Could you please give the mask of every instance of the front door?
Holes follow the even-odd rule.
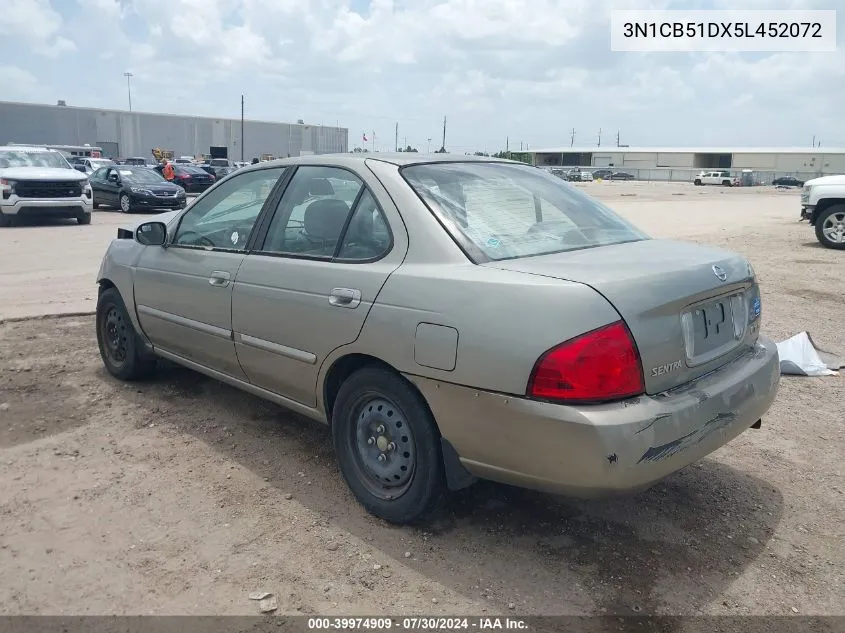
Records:
[[[357,339],[369,311],[387,278],[401,263],[407,249],[407,239],[401,221],[387,196],[378,201],[359,175],[338,167],[303,166],[298,168],[286,189],[261,244],[246,257],[238,272],[233,291],[232,325],[237,353],[242,366],[252,383],[308,406],[315,406],[317,376],[323,361],[334,350]]]
[[[233,343],[231,313],[232,284],[245,255],[247,243],[262,209],[285,168],[277,167],[242,173],[201,197],[183,213],[166,247],[146,247],[136,267],[134,288],[136,304],[140,325],[155,347],[236,378],[247,379],[239,365]]]

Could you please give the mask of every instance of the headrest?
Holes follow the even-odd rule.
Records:
[[[330,181],[324,178],[312,178],[309,182],[309,194],[313,196],[333,195],[335,193]]]
[[[349,207],[344,201],[336,199],[321,199],[313,202],[306,208],[303,218],[304,228],[307,234],[311,237],[328,241],[336,241],[339,237],[349,211]]]

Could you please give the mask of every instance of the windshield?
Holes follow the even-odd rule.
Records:
[[[164,178],[154,171],[147,169],[124,169],[119,170],[122,179],[135,184],[159,184],[167,182]]]
[[[464,162],[415,165],[402,168],[403,177],[475,262],[519,258],[648,239],[647,235],[635,228],[605,206],[543,170],[521,165],[487,162]]]
[[[0,151],[0,168],[23,167],[71,168],[69,164],[60,153],[52,151],[1,150]]]
[[[101,167],[115,164],[113,160],[107,159],[89,159],[91,165],[95,170]]]

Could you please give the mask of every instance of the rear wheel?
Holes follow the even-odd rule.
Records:
[[[340,387],[333,409],[332,420],[333,441],[341,473],[356,498],[370,513],[395,524],[410,523],[424,515],[441,496],[444,478],[439,435],[434,420],[420,395],[400,376],[390,370],[378,367],[366,367],[351,375]]]
[[[819,213],[815,221],[815,232],[818,240],[824,247],[840,250],[845,250],[845,205],[835,205],[826,209]]]
[[[732,186],[732,182],[729,180],[723,180],[722,183],[723,186],[730,187]]]
[[[156,367],[156,358],[142,355],[139,339],[119,292],[116,288],[109,288],[101,293],[97,303],[96,318],[96,334],[101,357],[108,372],[120,380],[129,381],[143,378],[153,373]]]
[[[699,179],[695,179],[694,181],[694,185],[699,186],[703,185],[702,184],[702,181]]]
[[[14,215],[4,214],[0,211],[0,227],[9,227],[14,225],[16,219]]]
[[[91,224],[92,217],[92,213],[80,213],[76,218],[79,225],[87,225]]]
[[[123,213],[131,213],[131,199],[126,193],[122,193],[119,197],[119,204],[120,208]]]

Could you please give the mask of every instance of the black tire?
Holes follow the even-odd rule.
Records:
[[[107,371],[113,376],[124,381],[132,381],[147,377],[154,372],[157,362],[155,357],[142,354],[142,345],[119,292],[116,288],[110,288],[103,291],[98,298],[96,313],[96,334],[100,354]]]
[[[444,475],[439,431],[425,402],[414,388],[402,377],[386,368],[370,366],[356,371],[341,385],[333,408],[332,421],[333,442],[341,473],[355,497],[370,513],[394,524],[408,524],[424,516],[442,496]],[[374,427],[376,436],[365,438]],[[379,463],[378,454],[388,457]]]
[[[81,213],[76,218],[79,225],[90,225],[92,220],[92,213]]]
[[[830,220],[833,223],[845,222],[845,205],[841,204],[837,204],[829,207],[820,212],[817,216],[814,223],[816,236],[819,242],[827,248],[839,250],[845,250],[845,240],[838,242],[831,239],[824,233],[826,221]]]
[[[0,228],[13,226],[15,223],[15,216],[7,214],[0,213]]]
[[[723,186],[730,187],[732,186],[732,182],[729,180],[723,180],[722,183]]]
[[[92,204],[94,209],[99,209],[101,205],[97,202],[95,200]]]
[[[132,211],[131,198],[125,193],[121,193],[118,198],[118,208],[124,213],[131,213]],[[126,202],[124,206],[124,198]]]
[[[694,181],[694,185],[697,186],[701,186],[702,184],[701,180],[699,179],[695,179]]]

